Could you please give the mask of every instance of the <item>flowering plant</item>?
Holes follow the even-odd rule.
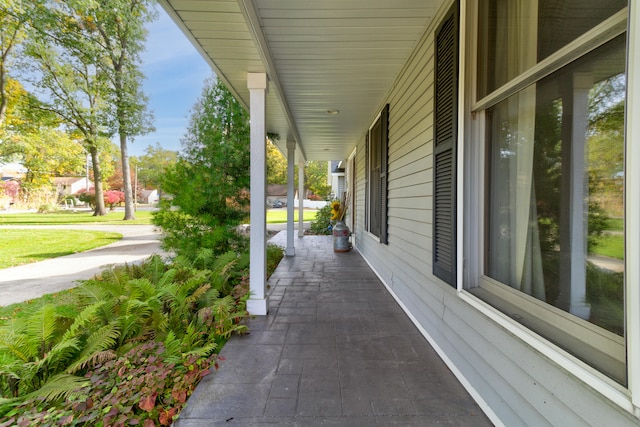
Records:
[[[348,197],[347,193],[344,193],[342,201],[337,199],[331,202],[331,211],[332,215],[331,219],[337,221],[343,221],[347,211],[348,203]]]

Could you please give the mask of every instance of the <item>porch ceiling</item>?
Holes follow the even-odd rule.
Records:
[[[216,73],[244,105],[248,107],[247,72],[266,72],[270,80],[269,94],[267,100],[267,130],[280,135],[279,147],[286,154],[286,140],[295,140],[298,145],[296,152],[307,160],[341,160],[347,157],[381,107],[385,95],[440,6],[444,0],[159,0],[161,4],[210,64]],[[340,110],[338,115],[327,114],[327,110]]]

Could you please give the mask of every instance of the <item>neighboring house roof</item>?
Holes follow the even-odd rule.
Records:
[[[287,196],[287,185],[269,184],[271,185],[267,185],[267,187],[266,192],[267,196]]]
[[[344,173],[345,171],[344,164],[345,163],[339,160],[334,160],[332,161],[331,162],[331,169],[332,173]]]
[[[71,185],[81,180],[84,181],[87,179],[84,177],[54,177],[52,180],[53,184],[57,186],[58,185]],[[91,180],[89,184],[92,184]]]

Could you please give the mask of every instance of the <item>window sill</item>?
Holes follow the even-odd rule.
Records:
[[[584,362],[607,375],[622,385],[626,385],[626,354],[624,338],[605,330],[586,321],[520,292],[487,278],[483,278],[482,286],[468,290],[472,295],[495,308],[514,321],[550,341],[557,346],[576,356]]]

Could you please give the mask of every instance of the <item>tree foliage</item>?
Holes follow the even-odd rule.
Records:
[[[141,188],[148,189],[158,189],[162,192],[162,183],[165,173],[171,166],[175,164],[178,158],[178,153],[175,151],[163,149],[158,142],[154,146],[150,145],[145,149],[145,154],[137,159],[138,175],[138,183]]]
[[[324,198],[328,196],[332,188],[327,184],[328,180],[328,166],[327,161],[307,161],[305,164],[304,176],[305,180],[304,184],[305,188],[312,192],[314,194]]]
[[[309,161],[305,162],[304,177],[305,194],[308,191],[325,199],[329,195],[331,188],[328,184],[328,165],[326,161]],[[267,184],[287,185],[287,169],[288,163],[285,157],[271,140],[267,140]],[[294,185],[297,190],[298,187],[298,165],[294,165]]]
[[[55,113],[83,144],[91,155],[95,190],[98,195],[94,215],[106,215],[106,210],[103,202],[102,191],[101,151],[108,143],[105,124],[108,113],[107,93],[108,87],[105,74],[98,65],[101,60],[99,53],[90,42],[90,31],[76,15],[72,5],[61,3],[41,10],[36,21],[31,23],[30,35],[24,50],[25,54],[33,60],[31,70],[33,74],[32,83],[48,101],[41,104],[41,109]]]
[[[287,185],[287,160],[273,142],[269,139],[267,142],[266,161],[267,179],[268,184]]]
[[[13,55],[16,49],[25,37],[25,25],[28,17],[21,1],[9,1],[0,3],[0,129],[5,119],[9,100],[7,90],[9,79],[9,70],[12,64]]]

